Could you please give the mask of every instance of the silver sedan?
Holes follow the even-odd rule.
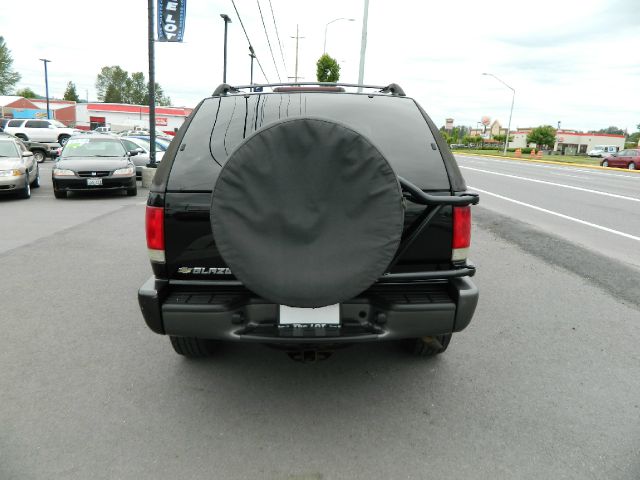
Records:
[[[13,194],[17,194],[22,198],[31,198],[31,188],[36,188],[40,186],[39,171],[39,167],[37,162],[34,158],[33,153],[27,150],[23,144],[10,138],[0,138],[0,193]]]
[[[132,162],[136,165],[136,174],[137,178],[142,178],[142,168],[148,164],[150,160],[150,142],[146,141],[146,140],[134,137],[122,137],[121,140],[127,150],[132,151],[136,151],[139,153],[131,157]],[[156,162],[160,162],[164,154],[164,151],[156,149]]]

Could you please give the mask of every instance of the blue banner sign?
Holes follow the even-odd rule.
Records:
[[[157,7],[158,28],[157,29],[158,41],[165,42],[182,42],[184,33],[186,13],[186,0],[157,0]]]
[[[13,118],[18,119],[34,119],[47,118],[47,111],[39,109],[33,109],[11,108],[12,112]]]

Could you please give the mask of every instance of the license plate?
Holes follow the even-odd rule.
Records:
[[[336,304],[328,306],[316,308],[298,308],[281,305],[279,307],[279,325],[340,325],[340,305]]]
[[[87,185],[90,186],[99,186],[103,184],[102,182],[102,178],[88,178],[87,181]]]

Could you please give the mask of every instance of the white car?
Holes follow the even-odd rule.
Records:
[[[608,156],[617,152],[618,151],[618,147],[610,145],[598,145],[593,147],[593,149],[588,152],[588,156],[593,157],[601,157]]]
[[[72,135],[81,131],[66,126],[57,120],[43,119],[15,119],[9,121],[5,127],[5,131],[25,140],[32,141],[50,143],[58,143],[63,146]]]

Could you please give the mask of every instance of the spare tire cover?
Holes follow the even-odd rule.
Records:
[[[339,303],[352,298],[368,288],[384,273],[397,251],[403,230],[404,214],[401,189],[394,171],[379,150],[366,138],[352,129],[329,120],[306,117],[298,117],[274,123],[244,140],[230,155],[216,182],[212,197],[211,224],[217,248],[235,276],[251,290],[271,302],[296,307],[319,307]]]

